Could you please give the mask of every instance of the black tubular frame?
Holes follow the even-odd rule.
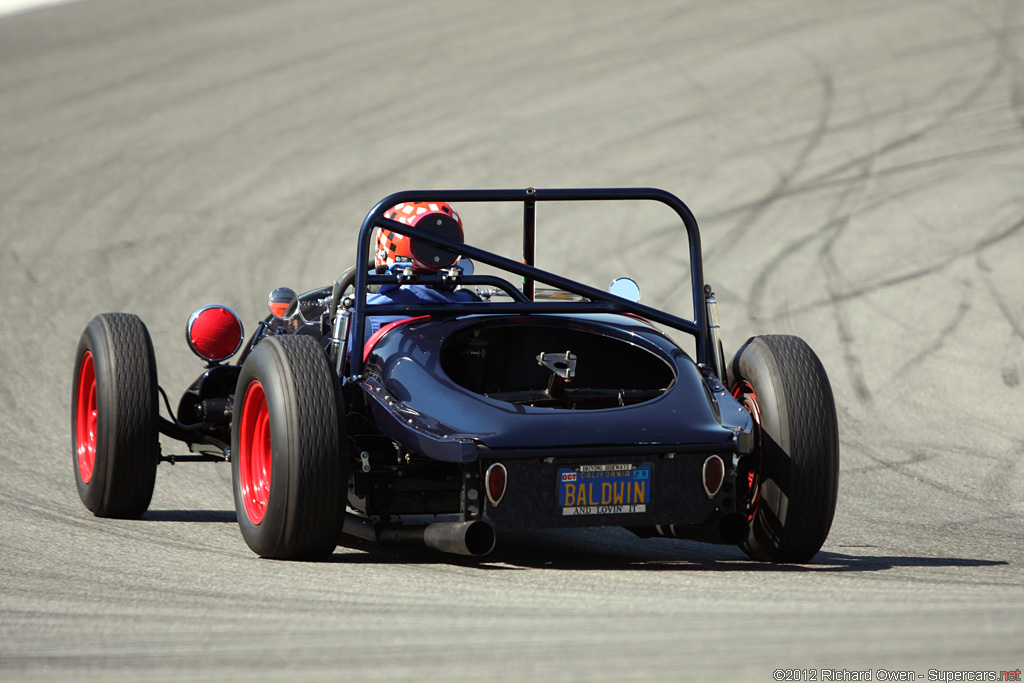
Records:
[[[487,314],[527,315],[537,313],[631,313],[695,336],[697,362],[714,367],[704,294],[704,282],[700,236],[696,220],[687,206],[676,196],[663,190],[651,188],[546,189],[527,188],[523,190],[490,190],[404,191],[389,195],[376,204],[364,220],[358,238],[355,277],[355,300],[350,331],[351,344],[350,369],[353,379],[363,375],[366,320],[367,315],[454,315]],[[535,240],[535,204],[544,201],[603,201],[608,200],[656,201],[668,205],[680,216],[688,236],[694,320],[687,320],[537,268],[533,264]],[[523,277],[525,301],[430,304],[367,304],[367,287],[370,277],[369,253],[373,232],[378,226],[443,249]],[[402,202],[522,202],[524,206],[523,264],[467,244],[452,241],[418,228],[384,218],[384,212]],[[591,299],[585,302],[533,302],[534,286],[538,282]],[[397,276],[372,276],[375,282],[398,282]],[[464,278],[464,284],[472,284],[474,276]]]

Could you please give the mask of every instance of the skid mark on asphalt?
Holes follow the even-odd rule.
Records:
[[[960,162],[979,156],[1006,154],[1008,150],[1005,144],[980,147],[976,149],[910,161],[898,165],[879,168],[877,161],[923,140],[947,123],[959,113],[976,105],[986,91],[993,85],[1004,68],[997,62],[991,65],[983,77],[960,98],[938,113],[931,121],[916,129],[889,141],[861,155],[850,158],[800,182],[778,183],[761,199],[732,207],[722,212],[706,215],[705,220],[721,220],[738,212],[759,214],[767,203],[829,188],[863,181],[868,168],[875,179],[907,172],[940,164]],[[886,116],[885,112],[870,112],[863,118],[825,132],[832,133],[851,127],[860,128]],[[961,79],[948,79],[917,107],[924,107],[928,99],[938,99],[957,89]],[[907,111],[906,102],[892,109],[895,114]]]
[[[856,341],[853,331],[855,326],[838,295],[845,288],[843,272],[834,252],[836,244],[849,227],[851,218],[865,193],[871,174],[874,158],[866,162],[867,167],[861,175],[864,179],[863,183],[852,184],[838,197],[834,211],[836,213],[821,232],[824,240],[818,254],[818,262],[825,277],[825,283],[831,303],[831,310],[848,375],[857,397],[863,402],[869,402],[872,397],[864,374],[862,361],[856,351]]]
[[[990,503],[992,498],[992,491],[988,490],[979,491],[966,489],[964,485],[954,486],[941,481],[935,477],[926,475],[932,471],[941,472],[945,469],[939,466],[943,459],[952,455],[959,458],[965,454],[940,453],[936,448],[922,449],[926,447],[917,443],[906,446],[913,449],[908,456],[902,459],[896,459],[892,457],[901,446],[895,439],[882,442],[866,441],[844,437],[842,444],[843,449],[852,448],[871,461],[875,466],[846,467],[845,472],[846,476],[881,470],[890,471],[915,483],[961,500],[968,500],[980,503]],[[1001,461],[995,457],[995,466],[1002,467]]]
[[[941,164],[949,164],[992,155],[1004,155],[1009,151],[1006,144],[985,146],[970,150],[918,159],[891,166],[879,167],[877,161],[922,141],[961,112],[975,106],[985,92],[995,83],[1002,70],[1001,65],[995,62],[975,85],[951,105],[936,114],[933,120],[914,130],[890,140],[862,154],[847,159],[801,181],[787,183],[785,187],[776,186],[760,199],[736,205],[718,213],[705,215],[704,221],[718,221],[736,214],[757,211],[765,202],[788,198],[863,181],[863,175],[869,167],[874,177],[879,179]],[[905,102],[888,110],[877,112],[867,112],[863,118],[848,122],[827,132],[836,133],[848,128],[862,129],[875,121],[893,114],[905,113],[907,106]],[[948,79],[916,107],[923,108],[929,100],[938,99],[957,89],[962,79]]]
[[[970,281],[964,281],[962,288],[962,297],[949,322],[935,335],[933,340],[927,344],[912,357],[903,363],[893,374],[897,377],[904,376],[921,365],[928,358],[932,356],[940,350],[948,339],[957,331],[971,308],[972,294],[972,285]]]
[[[1020,128],[1024,131],[1024,60],[1017,51],[1021,45],[1020,34],[1024,29],[1017,23],[1018,3],[1009,1],[1004,3],[1004,12],[999,26],[994,26],[981,16],[971,13],[970,20],[983,26],[988,37],[995,46],[998,66],[1006,70],[1010,81],[1010,106]]]
[[[976,263],[987,288],[992,301],[996,304],[997,309],[1009,327],[1009,338],[1003,346],[1004,350],[1001,360],[1002,366],[1000,372],[1002,381],[1007,387],[1016,388],[1021,384],[1021,375],[1019,367],[1019,362],[1021,354],[1021,344],[1024,340],[1024,328],[1018,312],[1014,310],[1013,303],[1017,303],[1019,309],[1019,301],[1011,303],[1003,293],[997,288],[992,268],[984,258],[984,253],[980,251],[976,254]]]
[[[745,214],[738,221],[736,225],[729,229],[718,243],[721,247],[713,247],[705,251],[705,261],[716,257],[720,249],[725,249],[748,233],[760,220],[764,213],[780,199],[787,196],[794,180],[805,167],[810,156],[821,144],[828,130],[835,98],[835,87],[831,77],[820,64],[815,64],[821,91],[821,104],[815,129],[808,136],[804,145],[798,152],[790,167],[781,173],[775,184],[762,198],[751,204]]]
[[[997,228],[988,235],[964,250],[951,251],[933,263],[886,278],[868,282],[839,293],[829,298],[818,298],[803,305],[803,310],[808,311],[833,305],[837,301],[843,301],[859,298],[935,274],[966,258],[974,257],[979,253],[1020,233],[1024,227],[1024,218],[1003,228]]]
[[[819,189],[831,185],[843,188],[831,217],[817,230],[789,242],[755,277],[749,290],[748,315],[753,320],[764,314],[764,299],[770,295],[769,282],[785,265],[785,261],[820,238],[824,240],[817,257],[826,282],[827,298],[814,302],[815,307],[827,306],[832,312],[850,381],[857,396],[863,401],[870,401],[871,395],[856,348],[852,322],[841,304],[882,286],[895,284],[936,272],[962,257],[964,253],[958,249],[948,252],[942,261],[893,278],[863,284],[844,280],[841,260],[834,255],[834,248],[849,225],[854,208],[845,208],[852,189],[856,188],[856,200],[852,204],[862,210],[881,207],[892,202],[895,197],[889,196],[865,206],[861,205],[868,186],[873,181],[971,157],[1006,153],[1005,145],[994,146],[909,161],[894,167],[880,167],[881,158],[913,146],[939,130],[976,101],[997,81],[1001,68],[999,64],[992,64],[982,79],[966,94],[945,108],[926,124],[872,148],[868,153],[838,165],[803,182],[792,182],[797,170],[783,177],[765,197],[745,206],[738,226],[729,232],[729,239],[741,235],[762,216],[765,209],[785,196]],[[1017,226],[1011,226],[1006,232],[999,231],[976,243],[967,253],[982,249],[1016,231]],[[947,79],[926,100],[936,100],[956,91],[956,79]],[[918,354],[910,363],[918,363],[938,348],[935,343]],[[815,146],[830,132],[819,124]],[[784,323],[786,315],[777,310],[771,317]],[[811,148],[806,146],[799,158],[805,159]],[[867,119],[876,120],[879,114],[872,114]],[[899,111],[907,110],[904,102]],[[793,168],[802,168],[803,161]]]

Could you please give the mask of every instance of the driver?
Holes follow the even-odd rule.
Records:
[[[458,264],[460,255],[428,245],[416,244],[409,237],[379,227],[376,241],[375,262],[378,273],[398,273],[410,267],[420,273],[433,273]],[[454,241],[464,242],[463,220],[448,202],[409,202],[398,204],[386,211],[383,217],[405,224],[427,230]],[[378,292],[367,297],[367,304],[475,302],[481,300],[474,292],[452,286],[411,284],[407,285],[388,284],[381,286]],[[389,322],[403,318],[392,316],[372,316],[367,319],[367,334],[372,334]]]

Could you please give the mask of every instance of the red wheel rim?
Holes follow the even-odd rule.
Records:
[[[95,468],[97,429],[97,413],[96,384],[93,358],[90,351],[85,351],[80,364],[77,387],[75,430],[78,472],[83,483],[89,484]]]
[[[759,457],[755,455],[752,463],[741,466],[738,478],[738,484],[746,486],[746,493],[748,520],[752,520],[756,513],[761,499],[760,478],[758,471],[759,467]],[[733,389],[733,395],[750,414],[754,423],[754,433],[755,439],[754,454],[759,452],[761,439],[760,430],[760,415],[755,392],[748,382],[742,381]]]
[[[268,409],[264,391],[260,383],[254,380],[249,384],[242,407],[239,437],[239,472],[241,493],[244,509],[251,523],[258,525],[263,520],[268,502],[271,483],[272,461],[272,451]]]

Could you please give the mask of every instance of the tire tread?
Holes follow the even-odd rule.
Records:
[[[825,369],[812,349],[800,338],[787,335],[766,335],[751,338],[732,361],[732,378],[750,381],[758,366],[770,368],[781,424],[780,448],[763,449],[762,457],[769,457],[775,451],[788,460],[779,464],[774,471],[786,473],[778,483],[787,498],[786,511],[779,510],[778,528],[769,535],[757,526],[766,520],[755,517],[749,540],[741,546],[754,559],[778,562],[807,562],[816,554],[826,539],[832,523],[838,494],[839,459],[838,429],[834,399]],[[755,354],[760,359],[753,359],[745,354]],[[759,395],[759,402],[767,397]]]
[[[97,385],[97,409],[101,421],[98,425],[96,467],[90,485],[78,480],[79,490],[86,505],[96,516],[118,518],[137,518],[147,510],[152,498],[159,456],[157,385],[156,363],[151,338],[142,320],[136,315],[124,313],[105,313],[95,317],[83,333],[78,352],[78,362],[86,349],[93,353]],[[77,457],[73,438],[73,457]]]
[[[271,498],[263,521],[257,526],[249,522],[240,498],[239,466],[233,458],[233,475],[237,512],[242,535],[251,549],[262,557],[295,560],[322,560],[333,552],[341,532],[343,475],[342,428],[339,418],[341,401],[336,379],[321,348],[311,337],[281,336],[263,340],[248,357],[240,374],[236,391],[236,406],[240,406],[247,386],[252,379],[259,379],[266,392],[271,418],[274,462],[271,480]],[[233,432],[233,450],[237,453],[239,416],[235,418]],[[284,434],[273,435],[274,425],[282,425]]]

